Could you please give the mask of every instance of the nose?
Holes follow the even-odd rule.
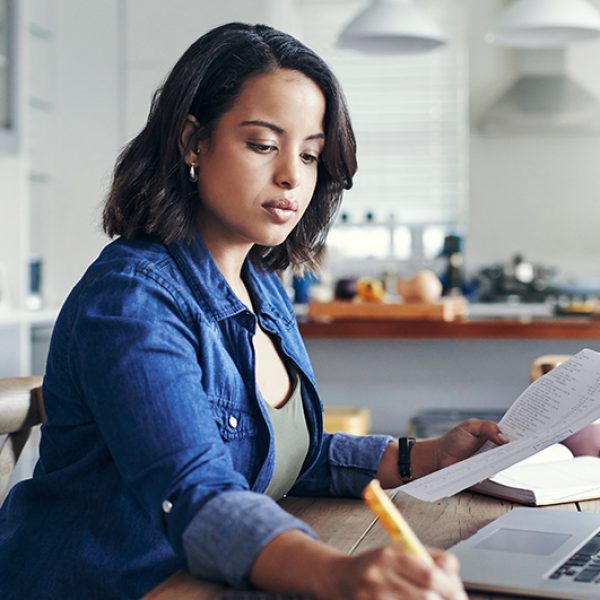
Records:
[[[277,168],[275,174],[275,181],[277,185],[286,189],[296,189],[300,184],[300,158],[289,153],[284,154],[282,153],[277,163]]]

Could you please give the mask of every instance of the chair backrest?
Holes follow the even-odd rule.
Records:
[[[547,355],[542,355],[533,360],[530,365],[530,382],[534,381],[554,368],[570,358],[571,358],[571,355],[565,354],[545,354]]]
[[[23,377],[19,378],[0,378],[0,436],[6,436],[0,439],[0,501],[7,491],[11,475],[23,448],[29,437],[33,427],[43,422],[45,418],[41,389],[42,377]]]

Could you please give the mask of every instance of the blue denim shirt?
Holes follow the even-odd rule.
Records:
[[[133,598],[142,595],[177,570],[187,567],[193,575],[245,587],[254,559],[267,542],[286,529],[300,529],[313,536],[311,529],[264,494],[275,467],[272,429],[256,390],[252,338],[258,324],[273,337],[285,360],[292,361],[302,378],[303,400],[312,445],[291,495],[356,495],[375,474],[381,456],[391,437],[323,434],[321,405],[313,374],[289,300],[277,276],[258,271],[247,261],[242,272],[256,311],[251,313],[228,286],[199,236],[193,243],[165,245],[150,237],[135,241],[117,240],[106,247],[68,297],[54,328],[43,389],[47,417],[33,479],[15,486],[0,511],[0,598]]]

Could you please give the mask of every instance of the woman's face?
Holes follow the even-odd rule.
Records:
[[[317,181],[317,164],[324,145],[323,125],[326,103],[323,93],[313,81],[298,71],[277,69],[271,72],[254,76],[247,81],[233,107],[220,117],[209,141],[200,145],[198,154],[193,156],[198,165],[199,176],[198,187],[201,205],[198,224],[200,232],[208,246],[218,244],[221,250],[233,247],[247,251],[254,245],[274,246],[283,242],[302,217],[312,197]]]

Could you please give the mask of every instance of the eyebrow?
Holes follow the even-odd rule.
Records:
[[[284,134],[285,130],[279,126],[273,123],[258,119],[260,120],[255,120],[243,121],[239,124],[242,126],[257,126],[264,127],[273,131],[278,134]],[[317,133],[311,135],[306,138],[307,140],[320,139],[325,139],[324,133]]]

